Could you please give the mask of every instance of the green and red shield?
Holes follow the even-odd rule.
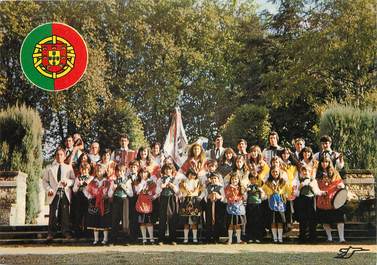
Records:
[[[53,22],[41,25],[31,31],[25,39],[22,45],[20,55],[21,66],[24,73],[28,80],[35,85],[45,90],[52,91],[56,91],[65,90],[71,87],[79,81],[83,75],[86,69],[88,60],[88,53],[86,45],[80,34],[74,29],[66,24]]]

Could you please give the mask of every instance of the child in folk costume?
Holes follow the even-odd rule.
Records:
[[[138,226],[138,214],[136,211],[136,206],[137,198],[136,187],[139,183],[138,182],[138,173],[140,168],[139,166],[139,162],[136,160],[134,160],[129,163],[129,175],[126,177],[130,180],[132,189],[133,195],[128,197],[128,209],[129,225],[128,230],[129,228],[130,241],[133,242],[137,241],[139,227]],[[125,207],[126,209],[127,211],[127,207]]]
[[[339,237],[339,242],[345,242],[344,235],[344,213],[342,208],[334,209],[330,204],[332,203],[329,197],[330,190],[337,190],[344,189],[345,186],[338,172],[334,167],[332,163],[331,157],[328,155],[323,155],[320,160],[319,169],[317,170],[317,174],[316,178],[318,183],[319,189],[327,193],[321,196],[317,196],[316,200],[317,214],[318,222],[323,224],[327,237],[327,241],[332,242],[331,228],[330,224],[336,223]]]
[[[247,194],[246,215],[247,219],[246,228],[246,234],[248,239],[250,243],[255,241],[256,243],[260,243],[264,234],[264,228],[262,204],[262,199],[265,195],[263,190],[261,188],[262,182],[258,173],[258,168],[252,165],[251,170],[249,177],[249,183],[246,187]]]
[[[193,169],[189,169],[187,173],[187,178],[183,179],[179,184],[181,200],[179,211],[181,222],[184,226],[184,239],[183,243],[188,243],[189,230],[191,226],[193,237],[193,243],[198,243],[197,235],[198,229],[198,225],[200,222],[201,211],[201,207],[202,191],[202,185],[196,173]]]
[[[240,180],[243,176],[238,172],[232,172],[230,175],[230,179],[229,184],[225,187],[224,191],[227,202],[227,208],[226,206],[227,216],[228,238],[228,244],[232,243],[233,234],[235,229],[237,239],[237,243],[243,243],[241,240],[241,228],[245,223],[245,208],[244,204],[245,194],[245,187],[242,186]]]
[[[147,230],[148,232],[151,245],[154,244],[153,228],[154,222],[152,214],[153,209],[153,205],[152,201],[155,199],[156,191],[156,181],[155,177],[151,177],[150,172],[146,169],[141,169],[138,174],[139,178],[139,183],[136,187],[136,191],[138,198],[136,204],[136,210],[138,213],[138,221],[140,225],[140,229],[142,236],[142,243],[145,244],[147,243]]]
[[[325,192],[320,190],[317,182],[315,178],[310,175],[310,166],[302,165],[300,169],[299,180],[300,181],[298,194],[300,195],[295,199],[294,205],[295,211],[295,217],[299,223],[299,241],[302,243],[306,242],[309,239],[310,242],[314,242],[316,238],[316,223],[315,200],[315,196],[320,196],[325,194]],[[309,237],[307,237],[307,232],[309,229]]]
[[[288,187],[289,192],[287,197],[286,206],[286,211],[285,213],[286,217],[287,231],[291,230],[292,224],[293,223],[294,203],[298,189],[299,182],[298,177],[298,171],[296,165],[292,163],[290,159],[291,157],[291,152],[289,148],[283,148],[280,154],[282,161],[281,165],[282,164],[281,168],[286,172],[287,176],[287,181],[286,183]]]
[[[93,180],[88,184],[84,190],[84,195],[88,198],[89,202],[86,221],[88,229],[93,230],[94,234],[94,240],[93,245],[97,244],[99,240],[99,231],[103,231],[104,236],[103,239],[102,244],[107,244],[108,240],[108,232],[111,227],[111,210],[109,198],[110,181],[106,177],[106,168],[97,166],[95,170],[95,176]]]
[[[117,244],[119,227],[121,221],[123,227],[129,227],[128,210],[128,198],[133,196],[133,192],[132,187],[131,180],[127,178],[126,173],[127,169],[125,165],[117,165],[115,169],[115,173],[116,177],[111,183],[110,191],[113,195],[112,196],[113,200],[112,201],[112,232],[111,230],[112,238],[112,242]]]
[[[162,176],[157,182],[157,188],[156,193],[159,198],[160,202],[159,213],[159,244],[162,245],[166,240],[165,233],[168,225],[168,230],[169,236],[168,240],[171,244],[176,245],[176,228],[178,204],[177,196],[179,189],[175,177],[175,169],[173,165],[168,163],[163,166],[161,170]]]
[[[205,219],[207,235],[206,234],[207,242],[212,243],[218,242],[222,231],[224,226],[225,211],[224,202],[225,198],[224,189],[222,182],[220,180],[220,175],[216,173],[211,173],[208,177],[208,182],[204,190],[205,212],[206,221]]]
[[[80,163],[80,176],[76,177],[73,187],[73,201],[71,209],[74,213],[73,227],[76,238],[80,237],[84,229],[84,218],[86,213],[88,209],[88,200],[84,194],[84,190],[94,177],[90,176],[91,166],[89,163]]]
[[[165,159],[164,155],[161,151],[161,144],[158,142],[154,142],[151,147],[151,155],[152,159],[155,163],[161,167],[163,164],[164,159]]]
[[[214,174],[216,173],[217,174],[219,178],[221,183],[223,183],[223,179],[221,175],[217,172],[218,166],[218,162],[215,160],[208,160],[207,165],[207,170],[206,174],[201,177],[200,180],[202,184],[203,185],[207,185],[209,181],[209,177]]]
[[[220,160],[219,167],[219,173],[223,176],[225,176],[229,174],[233,169],[235,165],[235,161],[236,155],[232,148],[226,148]]]
[[[240,179],[241,185],[246,186],[249,180],[248,179],[249,174],[250,174],[248,165],[247,165],[245,157],[246,156],[240,155],[236,158],[235,162],[235,166],[232,172],[228,174],[228,175],[224,177],[224,186],[226,187],[230,182],[231,175],[234,173],[236,173],[238,174]]]
[[[274,165],[271,166],[269,177],[262,187],[263,190],[267,196],[270,209],[271,230],[274,242],[283,243],[283,226],[286,222],[285,216],[286,204],[286,199],[289,194],[289,190],[285,180],[281,176],[281,172],[279,168]]]

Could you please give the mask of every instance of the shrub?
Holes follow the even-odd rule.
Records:
[[[330,108],[323,113],[320,122],[320,129],[321,135],[326,134],[330,135],[333,140],[333,146],[335,150],[342,152],[345,156],[346,169],[371,169],[376,175],[377,171],[377,111],[365,110],[347,106],[339,106],[339,105]]]
[[[35,110],[24,105],[20,106],[17,105],[6,109],[0,112],[0,170],[12,170],[25,172],[28,176],[27,181],[26,212],[26,223],[33,223],[37,216],[40,208],[38,199],[39,185],[39,180],[41,176],[42,168],[42,140],[43,130],[41,121],[39,115]]]

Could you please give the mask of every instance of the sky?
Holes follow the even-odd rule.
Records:
[[[271,3],[270,1],[266,0],[255,0],[255,1],[257,5],[257,13],[261,13],[260,12],[266,9],[272,13],[276,13],[277,11],[277,5]]]

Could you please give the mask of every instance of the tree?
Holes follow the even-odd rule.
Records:
[[[265,107],[249,104],[238,108],[233,115],[229,118],[227,122],[222,129],[222,133],[224,140],[225,145],[230,146],[236,147],[239,139],[243,138],[251,145],[257,144],[262,146],[268,138],[271,126],[269,120],[269,115],[268,111]]]

